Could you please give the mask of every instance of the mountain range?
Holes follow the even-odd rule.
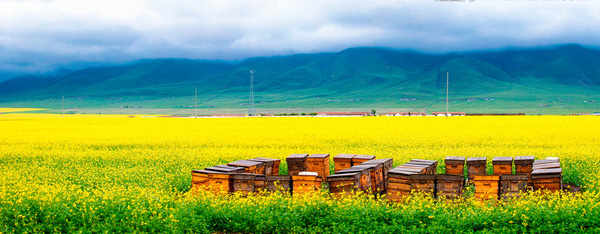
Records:
[[[196,88],[201,105],[228,107],[243,105],[249,98],[250,70],[254,71],[254,89],[258,103],[280,103],[274,107],[287,105],[291,100],[300,105],[336,105],[348,100],[389,105],[408,99],[445,101],[446,79],[448,74],[450,95],[455,98],[490,98],[513,100],[551,100],[566,97],[588,99],[600,96],[600,50],[573,44],[546,47],[506,49],[502,50],[439,54],[432,54],[413,51],[382,48],[351,48],[335,53],[299,54],[284,56],[250,58],[237,63],[218,61],[179,59],[152,59],[135,61],[128,64],[91,67],[55,76],[27,76],[11,79],[0,83],[0,102],[11,102],[30,100],[40,100],[59,97],[114,98],[140,97],[144,99],[160,99],[166,97],[192,97]]]

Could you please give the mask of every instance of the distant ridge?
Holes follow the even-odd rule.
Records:
[[[181,59],[159,59],[143,60],[125,65],[86,68],[55,77],[27,76],[0,82],[0,102],[55,98],[61,96],[114,97],[142,96],[147,97],[164,97],[191,96],[190,87],[198,87],[198,94],[206,98],[225,96],[233,99],[246,100],[248,89],[249,70],[256,70],[255,90],[259,98],[268,96],[272,99],[302,99],[320,97],[334,100],[352,98],[371,98],[373,102],[387,98],[395,99],[401,96],[436,99],[444,91],[445,81],[440,83],[440,74],[451,73],[451,96],[464,97],[487,95],[524,97],[529,96],[533,97],[551,93],[555,95],[565,95],[585,93],[597,94],[600,89],[600,51],[579,45],[570,44],[543,48],[511,49],[497,51],[438,54],[429,54],[412,51],[381,48],[351,48],[335,53],[300,54],[285,56],[251,58],[236,64],[212,61]]]

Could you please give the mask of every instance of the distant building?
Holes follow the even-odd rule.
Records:
[[[465,112],[433,112],[432,115],[437,116],[464,116],[466,115]]]
[[[381,114],[379,115],[383,116],[426,116],[426,113],[420,112],[390,112]]]
[[[245,115],[243,114],[213,114],[210,116],[215,117],[245,117]]]
[[[371,113],[369,112],[315,112],[318,114],[315,116],[326,117],[353,117],[370,116]]]

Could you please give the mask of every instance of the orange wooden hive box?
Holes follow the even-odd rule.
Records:
[[[248,160],[254,161],[261,162],[265,163],[265,175],[279,175],[280,159],[265,158],[259,157],[257,158],[250,159]]]
[[[518,175],[501,175],[500,181],[500,194],[503,199],[507,199],[519,197],[525,192],[527,191],[528,176],[523,174]]]
[[[360,185],[359,189],[365,191],[371,188],[371,174],[369,169],[364,167],[356,167],[354,166],[350,168],[338,171],[339,172],[335,174],[359,173],[360,173],[361,177],[360,181]]]
[[[233,162],[226,164],[230,166],[244,167],[246,173],[257,174],[265,174],[265,163],[256,161],[246,160],[240,160]]]
[[[352,167],[352,158],[354,158],[355,154],[339,154],[333,157],[334,167],[334,172],[336,173],[340,170],[347,169],[351,167]]]
[[[317,191],[321,189],[321,185],[323,180],[318,175],[316,172],[299,172],[297,176],[292,176],[292,193],[295,195],[300,195]]]
[[[508,175],[512,174],[512,170],[513,158],[511,157],[495,157],[492,159],[493,169],[493,174],[496,175]]]
[[[317,172],[320,177],[326,180],[326,177],[330,175],[329,154],[313,154],[309,156],[308,156],[306,160],[307,160],[308,168],[307,167],[306,171],[314,172]]]
[[[233,185],[232,174],[225,173],[221,172],[206,170],[192,170],[192,190],[202,189],[206,189],[213,192],[218,193],[225,194],[233,191]]]
[[[399,166],[396,168],[400,168],[412,171],[418,172],[418,174],[427,174],[428,170],[428,169],[427,165],[421,164],[416,164],[406,163],[404,164]]]
[[[307,160],[306,160],[309,155],[310,154],[292,154],[286,158],[286,161],[288,170],[288,174],[292,176],[298,175],[301,172],[306,171],[308,167]]]
[[[514,159],[515,168],[516,174],[523,174],[527,175],[531,174],[533,164],[534,160],[534,156],[516,156]]]
[[[241,173],[239,174],[234,174],[233,177],[233,192],[239,192],[246,195],[250,193],[255,192],[255,186],[256,174],[246,173]]]
[[[367,164],[363,163],[363,164],[355,166],[353,167],[360,168],[364,168],[369,171],[370,175],[371,188],[371,192],[376,193],[380,193],[384,191],[384,182],[383,169],[383,165],[381,164]]]
[[[553,192],[561,190],[562,186],[562,168],[549,168],[547,169],[534,169],[532,172],[532,178],[533,182],[534,190],[547,190]]]
[[[464,174],[465,157],[453,156],[446,156],[445,161],[446,174],[449,175],[459,175],[463,176]]]
[[[393,201],[397,201],[401,199],[405,196],[410,195],[411,191],[411,184],[410,175],[420,174],[418,172],[407,170],[397,167],[388,172],[388,186],[386,191],[386,195],[388,199]]]
[[[375,159],[376,157],[372,155],[357,155],[352,158],[352,164],[353,166],[362,164],[363,163],[367,161]]]
[[[411,191],[417,192],[428,196],[434,197],[435,195],[435,185],[436,175],[432,174],[415,174],[410,176],[411,184]]]
[[[475,198],[481,198],[485,199],[489,198],[497,199],[499,194],[500,179],[500,175],[474,175],[472,181],[475,186]]]
[[[487,174],[486,170],[487,158],[485,157],[471,157],[466,160],[467,168],[467,172],[469,180],[473,180],[474,176],[479,175],[485,175]]]
[[[362,174],[359,172],[355,172],[351,173],[336,174],[328,176],[327,180],[329,184],[329,189],[331,194],[348,194],[360,190],[360,181]]]
[[[464,179],[463,175],[449,175],[445,174],[441,175],[437,174],[436,177],[436,193],[437,197],[456,198],[462,195],[464,184]]]
[[[437,174],[437,169],[438,161],[434,160],[415,159],[412,159],[412,160],[406,163],[405,165],[422,165],[426,166],[426,170],[425,174]]]

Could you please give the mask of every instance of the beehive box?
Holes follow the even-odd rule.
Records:
[[[485,175],[487,174],[486,170],[487,158],[483,157],[471,157],[473,158],[469,158],[466,160],[467,168],[467,172],[469,180],[473,180],[473,177],[477,175]]]
[[[335,194],[345,194],[360,190],[360,181],[362,174],[359,172],[352,173],[336,174],[328,176],[327,180],[329,184],[330,193]]]
[[[375,193],[379,193],[383,191],[384,191],[383,165],[381,164],[366,164],[362,163],[364,164],[353,166],[359,168],[364,168],[369,171],[370,175],[370,180],[371,184],[370,187],[372,192]]]
[[[205,170],[192,170],[192,189],[198,189],[202,188],[217,193],[228,193],[233,191],[233,183],[232,174],[224,173],[215,171]]]
[[[360,185],[359,189],[364,191],[370,188],[371,186],[371,175],[370,171],[366,168],[362,167],[353,167],[355,166],[351,167],[351,168],[338,171],[339,172],[335,174],[359,173],[361,174]]]
[[[334,157],[333,156],[334,168],[334,172],[336,173],[340,170],[347,169],[351,167],[352,167],[352,158],[357,155],[353,154],[339,154]]]
[[[326,180],[326,177],[330,175],[329,154],[313,154],[307,157],[307,159],[308,167],[306,171],[315,172],[317,172],[320,177]]]
[[[417,172],[419,174],[427,174],[428,170],[428,166],[423,164],[416,164],[406,163],[397,167],[400,168],[408,170]]]
[[[412,160],[405,164],[406,165],[425,165],[426,167],[427,168],[425,173],[428,174],[437,174],[437,168],[438,162],[435,160],[414,159],[413,159]]]
[[[280,160],[278,159],[267,158],[257,157],[259,158],[250,159],[248,160],[254,161],[261,162],[265,163],[265,175],[279,175]]]
[[[245,168],[245,173],[256,174],[265,174],[265,163],[261,162],[246,160],[241,160],[233,162],[226,164],[230,166],[243,167]]]
[[[313,172],[299,172],[297,176],[292,176],[292,193],[295,195],[300,195],[309,193],[317,191],[321,189],[321,184],[323,180],[319,177],[317,173]]]
[[[233,174],[233,192],[238,192],[246,195],[252,192],[255,192],[255,184],[256,174],[246,173],[242,173],[238,174]]]
[[[435,195],[435,183],[436,175],[432,174],[416,174],[410,176],[411,184],[411,190],[417,192],[421,193],[428,196],[434,197]]]
[[[493,174],[496,175],[508,175],[512,174],[512,170],[513,158],[511,157],[495,157],[492,159],[493,169]]]
[[[382,164],[383,168],[382,167],[383,177],[383,190],[384,192],[386,188],[387,190],[388,178],[388,171],[392,169],[393,165],[393,159],[389,158],[387,159],[376,159],[365,162],[362,164]]]
[[[472,181],[475,186],[475,198],[483,198],[485,199],[490,198],[496,199],[499,195],[500,175],[474,175]]]
[[[241,167],[230,166],[226,165],[219,165],[212,167],[208,167],[203,170],[215,171],[225,173],[229,173],[233,174],[238,173],[245,173],[245,168]]]
[[[451,156],[446,156],[445,161],[446,174],[449,175],[458,175],[463,176],[464,174],[465,157]]]
[[[353,166],[362,164],[363,163],[367,161],[375,159],[376,157],[372,155],[357,155],[352,158],[352,164]]]
[[[500,179],[501,181],[500,190],[500,194],[502,198],[506,199],[518,197],[524,192],[526,192],[528,180],[528,176],[523,174],[519,175],[501,175]]]
[[[266,183],[267,183],[266,187],[267,191],[278,191],[291,192],[292,188],[292,177],[288,175],[267,175],[266,178]]]
[[[545,169],[560,168],[561,166],[559,162],[544,162],[546,163],[541,163],[533,164],[532,167],[532,171],[539,169]]]
[[[464,186],[464,179],[463,175],[451,175],[446,174],[442,175],[436,175],[436,193],[437,197],[456,198],[462,195],[462,191]]]
[[[410,195],[411,190],[411,186],[410,177],[412,175],[418,174],[418,172],[410,171],[397,167],[388,172],[388,185],[386,191],[386,195],[389,200],[396,201],[400,200],[404,196]]]
[[[308,156],[308,154],[292,154],[286,158],[287,166],[288,170],[288,174],[292,176],[298,175],[300,172],[305,171],[307,170],[308,166],[306,159]]]
[[[562,187],[562,168],[550,168],[548,169],[534,169],[532,172],[532,178],[534,186],[534,190],[547,190],[552,192],[559,191]]]
[[[533,164],[534,160],[534,156],[516,156],[514,159],[515,168],[516,174],[531,174]]]
[[[263,191],[267,189],[267,186],[266,175],[261,175],[257,174],[255,175],[254,186],[254,192],[259,192]]]

